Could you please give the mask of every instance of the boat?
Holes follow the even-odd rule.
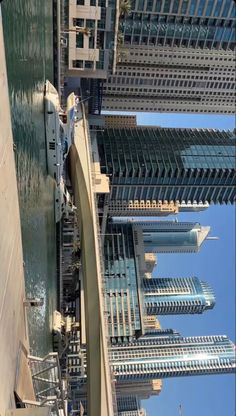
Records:
[[[64,125],[60,118],[61,113],[64,111],[61,109],[59,96],[57,91],[53,85],[47,80],[45,84],[44,106],[45,120],[46,143],[47,155],[47,165],[48,173],[51,177],[55,179],[56,183],[59,184],[61,179],[63,168],[63,151],[65,136],[65,132]]]
[[[47,158],[47,164],[48,174],[56,181],[55,196],[55,221],[59,222],[61,219],[64,212],[66,214],[77,208],[73,204],[69,193],[65,185],[63,177],[64,162],[69,152],[71,146],[74,141],[74,123],[78,120],[79,104],[79,99],[73,92],[68,96],[66,109],[64,112],[61,107],[59,95],[55,87],[47,80],[45,84],[44,105],[45,123]]]
[[[61,177],[60,183],[56,186],[55,193],[55,219],[56,223],[60,221],[62,217],[62,215],[68,216],[68,213],[73,212],[77,209],[73,202],[72,198],[65,185],[63,177]]]

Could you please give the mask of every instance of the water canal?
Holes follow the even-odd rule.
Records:
[[[45,299],[44,306],[30,311],[29,316],[29,328],[32,351],[37,354],[45,354],[52,348],[50,331],[52,313],[56,306],[56,264],[55,229],[53,200],[54,186],[53,180],[47,175],[43,102],[44,83],[46,79],[53,80],[52,7],[52,1],[44,0],[3,0],[2,9],[8,76],[9,91],[12,117],[13,136],[16,147],[15,153],[20,207],[26,282],[26,291],[29,296],[43,297]]]

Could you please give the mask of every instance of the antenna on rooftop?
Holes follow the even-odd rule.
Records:
[[[179,406],[179,416],[183,416],[183,411],[181,403]]]

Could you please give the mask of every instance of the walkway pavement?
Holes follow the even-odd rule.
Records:
[[[113,416],[113,409],[111,383],[109,369],[106,333],[103,311],[102,284],[100,257],[98,243],[97,222],[95,206],[92,177],[89,145],[88,130],[85,119],[81,119],[76,125],[75,130],[75,144],[72,148],[70,153],[71,157],[71,168],[72,182],[76,206],[79,208],[79,215],[81,222],[80,227],[81,233],[82,263],[84,279],[85,310],[87,350],[88,401],[88,414],[91,416]]]
[[[29,346],[28,339],[26,317],[23,302],[25,295],[23,261],[18,198],[12,134],[5,60],[2,25],[1,6],[0,7],[0,416],[5,416],[5,411],[9,408],[15,408],[14,396],[13,391],[17,390],[20,396],[31,399],[34,397],[30,371],[28,366],[26,357]]]

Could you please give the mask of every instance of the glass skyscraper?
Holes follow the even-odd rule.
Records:
[[[143,279],[143,284],[144,304],[145,310],[148,315],[189,314],[202,313],[206,310],[214,308],[215,302],[215,298],[212,290],[207,283],[200,281],[196,276],[191,278],[161,278]]]
[[[236,366],[235,345],[225,336],[217,336],[180,337],[162,338],[155,337],[145,340],[145,338],[135,341],[126,345],[118,345],[111,347],[110,352],[111,367],[117,381],[127,380],[144,380],[148,379],[194,375],[229,373],[235,372]]]
[[[143,45],[156,46],[154,45],[200,48],[234,50],[236,45],[235,18],[235,5],[233,0],[152,0],[148,1],[142,0],[134,0],[132,3],[132,10],[130,14],[120,19],[120,29],[124,35],[124,43],[128,45]]]
[[[208,237],[210,230],[210,226],[202,226],[198,223],[170,221],[160,221],[132,221],[134,230],[138,232],[139,230],[142,232],[144,251],[149,253],[191,253],[199,251],[203,243]]]
[[[119,47],[116,71],[112,73],[104,84],[102,105],[104,110],[117,111],[214,113],[229,114],[235,114],[235,55],[234,51],[236,43],[235,24],[235,0],[133,0],[132,4],[131,13],[120,18],[120,32],[123,36],[123,45]]]
[[[198,224],[166,221],[137,222],[112,222],[108,223],[104,240],[104,268],[105,288],[104,292],[105,308],[108,325],[109,335],[113,342],[126,342],[130,339],[140,337],[145,331],[144,315],[164,314],[201,313],[205,310],[213,308],[215,302],[213,292],[206,283],[200,281],[196,278],[164,279],[145,279],[146,266],[145,259],[145,252],[153,251],[182,253],[199,251],[202,243],[209,233],[209,227],[202,227]]]
[[[104,243],[104,266],[105,288],[105,309],[107,314],[108,328],[110,337],[114,340],[128,340],[130,336],[139,336],[142,332],[142,300],[140,290],[140,281],[139,269],[135,252],[135,247],[132,229],[132,224],[128,224],[124,227],[118,224],[107,227]]]
[[[111,194],[110,201],[166,201],[198,203],[202,202],[217,203],[234,203],[236,198],[235,137],[234,132],[203,129],[169,128],[147,127],[140,126],[136,128],[106,129],[97,133],[97,140],[100,159],[101,171],[110,176]]]

